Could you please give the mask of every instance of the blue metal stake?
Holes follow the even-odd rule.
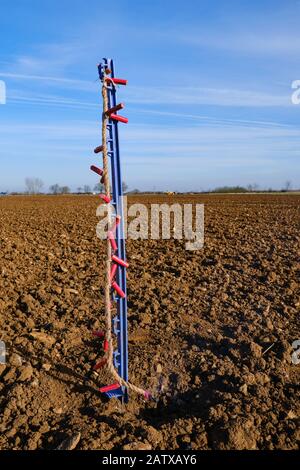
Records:
[[[118,128],[118,122],[110,119],[107,128],[108,140],[107,138],[111,167],[112,195],[112,203],[115,209],[115,214],[120,216],[121,218],[116,230],[116,236],[117,252],[119,257],[124,260],[126,259],[124,228],[123,193],[122,188],[122,180],[120,158]],[[114,352],[114,364],[120,376],[126,381],[128,381],[128,342],[127,319],[127,300],[126,277],[126,267],[119,266],[117,272],[117,282],[125,294],[125,299],[118,296],[113,297],[117,303],[117,314],[113,321],[113,330],[117,337],[117,348]],[[111,71],[110,77],[115,79],[113,60],[104,58],[102,63],[99,64],[98,69],[100,80],[102,80],[106,69]],[[124,403],[128,403],[128,392],[125,386],[105,393],[109,398],[114,397],[119,397]],[[113,107],[117,104],[116,87],[107,81],[108,107]]]

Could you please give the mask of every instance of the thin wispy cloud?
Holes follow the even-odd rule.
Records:
[[[201,104],[219,106],[237,106],[258,107],[281,106],[291,106],[290,94],[283,95],[279,96],[274,94],[251,90],[217,88],[195,87],[178,87],[170,85],[163,87],[134,87],[129,89],[127,101],[133,103],[156,104],[183,104],[196,106]]]
[[[69,108],[80,109],[99,109],[99,102],[91,101],[83,101],[56,95],[31,93],[25,94],[23,91],[13,90],[10,93],[9,102],[24,105],[31,105]],[[235,125],[250,126],[257,125],[265,127],[279,127],[277,126],[284,127],[287,125],[281,122],[238,119],[227,119],[198,114],[192,114],[188,112],[185,112],[184,107],[182,112],[162,111],[156,109],[152,109],[139,107],[130,109],[136,115],[142,114],[157,116],[161,116],[207,122],[222,126],[227,125]],[[172,100],[171,104],[179,104],[183,107],[188,103],[175,103]],[[140,102],[133,101],[132,104],[140,104]],[[128,100],[130,104],[132,102]],[[151,104],[146,102],[145,104]]]
[[[83,91],[92,91],[95,87],[95,83],[99,81],[97,78],[95,80],[91,81],[76,79],[72,79],[67,77],[39,75],[25,74],[14,73],[2,71],[0,69],[0,77],[13,79],[11,80],[16,81],[21,81],[25,80],[30,82],[31,81],[37,81],[44,82],[45,86],[50,83],[55,84],[59,87],[64,88],[69,88],[78,90]]]
[[[192,147],[196,151],[203,143],[206,145],[218,142],[222,144],[226,142],[233,147],[235,142],[240,144],[244,142],[246,147],[253,145],[254,141],[266,142],[271,141],[277,146],[277,141],[283,142],[287,139],[299,148],[300,138],[300,129],[293,126],[287,127],[269,128],[252,125],[253,127],[236,125],[222,127],[208,123],[206,125],[190,126],[182,126],[182,134],[178,133],[177,126],[162,125],[158,126],[137,125],[133,127],[129,127],[121,132],[123,144],[132,146],[137,143],[135,151],[139,152],[143,144],[147,151],[159,153],[163,149],[167,148],[173,150]],[[36,142],[42,140],[65,141],[68,146],[69,142],[83,138],[87,140],[99,136],[99,125],[94,121],[78,121],[74,120],[69,122],[59,122],[55,124],[27,123],[16,122],[1,124],[0,129],[1,140],[2,144],[10,141],[10,135],[17,134],[24,137],[19,141],[21,146],[24,140],[31,141],[34,135]]]
[[[88,49],[88,42],[78,38],[77,40],[60,42],[35,43],[31,53],[26,53],[22,55],[17,55],[8,67],[9,68],[8,72],[30,75],[43,75],[46,70],[48,75],[64,74],[69,68],[71,66],[77,63],[80,58],[86,54]]]
[[[210,49],[214,49],[251,54],[260,56],[264,55],[287,56],[300,54],[300,34],[297,32],[289,32],[288,29],[284,32],[273,31],[271,32],[261,30],[254,32],[247,32],[239,30],[229,32],[223,31],[213,35],[203,32],[199,33],[198,31],[194,33],[189,32],[176,35],[176,40],[183,43],[198,47]]]
[[[172,106],[177,105],[201,105],[224,106],[238,107],[242,106],[247,107],[292,107],[290,93],[289,89],[285,95],[280,95],[262,92],[256,90],[220,88],[194,87],[180,87],[169,85],[170,86],[157,87],[150,86],[146,87],[138,86],[129,87],[126,91],[126,101],[129,103],[142,105],[168,105]],[[18,81],[27,80],[29,81],[34,80],[40,81],[42,85],[42,89],[47,90],[50,81],[55,85],[58,90],[70,89],[74,91],[80,91],[94,93],[99,87],[96,81],[92,82],[81,80],[76,80],[65,77],[53,77],[13,74],[0,71],[0,77],[11,78]],[[16,92],[12,92],[11,98],[17,99]],[[28,99],[34,99],[33,91]],[[49,102],[53,100],[50,94],[48,95]],[[47,99],[46,93],[44,93],[43,100]],[[39,96],[36,96],[36,101],[39,101]]]
[[[55,106],[59,107],[80,109],[95,108],[99,108],[99,103],[83,101],[64,97],[63,96],[43,95],[39,94],[27,95],[23,93],[15,92],[10,92],[9,103],[14,103],[26,105],[30,105]]]
[[[197,121],[204,121],[216,125],[220,124],[224,126],[229,125],[256,126],[254,125],[265,127],[288,127],[288,124],[280,123],[282,122],[242,119],[227,119],[197,114],[182,113],[169,111],[164,111],[144,109],[136,109],[135,112],[143,114],[171,117],[182,118],[189,119]]]

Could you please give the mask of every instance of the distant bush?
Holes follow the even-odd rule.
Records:
[[[138,189],[134,189],[126,193],[129,195],[134,194],[138,194],[142,192]]]
[[[249,190],[247,188],[240,186],[224,186],[222,187],[218,187],[211,191],[211,192],[216,193],[247,193]]]
[[[51,193],[58,195],[56,194],[69,194],[70,192],[70,188],[67,186],[60,186],[57,184],[55,184],[49,187]]]

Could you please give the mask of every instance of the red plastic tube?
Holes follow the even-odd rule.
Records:
[[[103,148],[102,144],[101,146],[99,146],[94,149],[94,153],[97,153],[95,154],[102,152]]]
[[[111,200],[109,197],[104,194],[100,194],[100,197],[104,202],[109,203]]]
[[[95,371],[101,368],[106,364],[107,360],[105,357],[104,359],[103,359],[94,365],[93,370]]]
[[[125,123],[128,123],[128,119],[122,116],[120,116],[115,114],[111,114],[109,115],[110,119],[118,121]]]
[[[106,386],[100,388],[99,391],[102,393],[108,392],[120,388],[120,384],[119,383],[116,383]]]
[[[116,274],[118,266],[116,265],[118,264],[113,264],[111,270],[110,274],[110,278],[111,282],[112,282]]]
[[[106,113],[107,115],[111,115],[113,113],[117,112],[119,110],[123,109],[125,107],[123,103],[120,103],[115,106],[107,110]]]
[[[109,231],[107,236],[110,241],[111,246],[114,251],[117,251],[117,246],[113,233],[110,231]]]
[[[121,298],[125,298],[126,296],[125,294],[118,284],[114,281],[111,285],[112,287],[117,293]]]
[[[92,333],[93,335],[98,337],[102,339],[105,337],[105,333],[102,331],[93,331]]]
[[[121,266],[125,267],[126,268],[130,267],[129,266],[129,264],[127,262],[115,255],[112,255],[112,261],[113,261]]]
[[[102,176],[103,172],[103,170],[93,165],[92,166],[91,164],[90,169],[99,175]]]
[[[117,214],[113,225],[111,229],[111,233],[112,232],[114,233],[121,220],[121,217],[118,215]]]
[[[110,81],[112,80],[115,84],[120,85],[127,85],[128,81],[126,79],[114,78],[108,78],[105,80]]]

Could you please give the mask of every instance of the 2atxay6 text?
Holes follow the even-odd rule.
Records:
[[[197,464],[197,460],[196,455],[164,454],[148,454],[144,456],[130,456],[114,456],[110,454],[110,455],[102,458],[102,464],[107,465],[125,465],[132,468],[140,462],[145,464],[152,465],[158,464],[177,465],[185,465],[190,464],[194,465]]]

